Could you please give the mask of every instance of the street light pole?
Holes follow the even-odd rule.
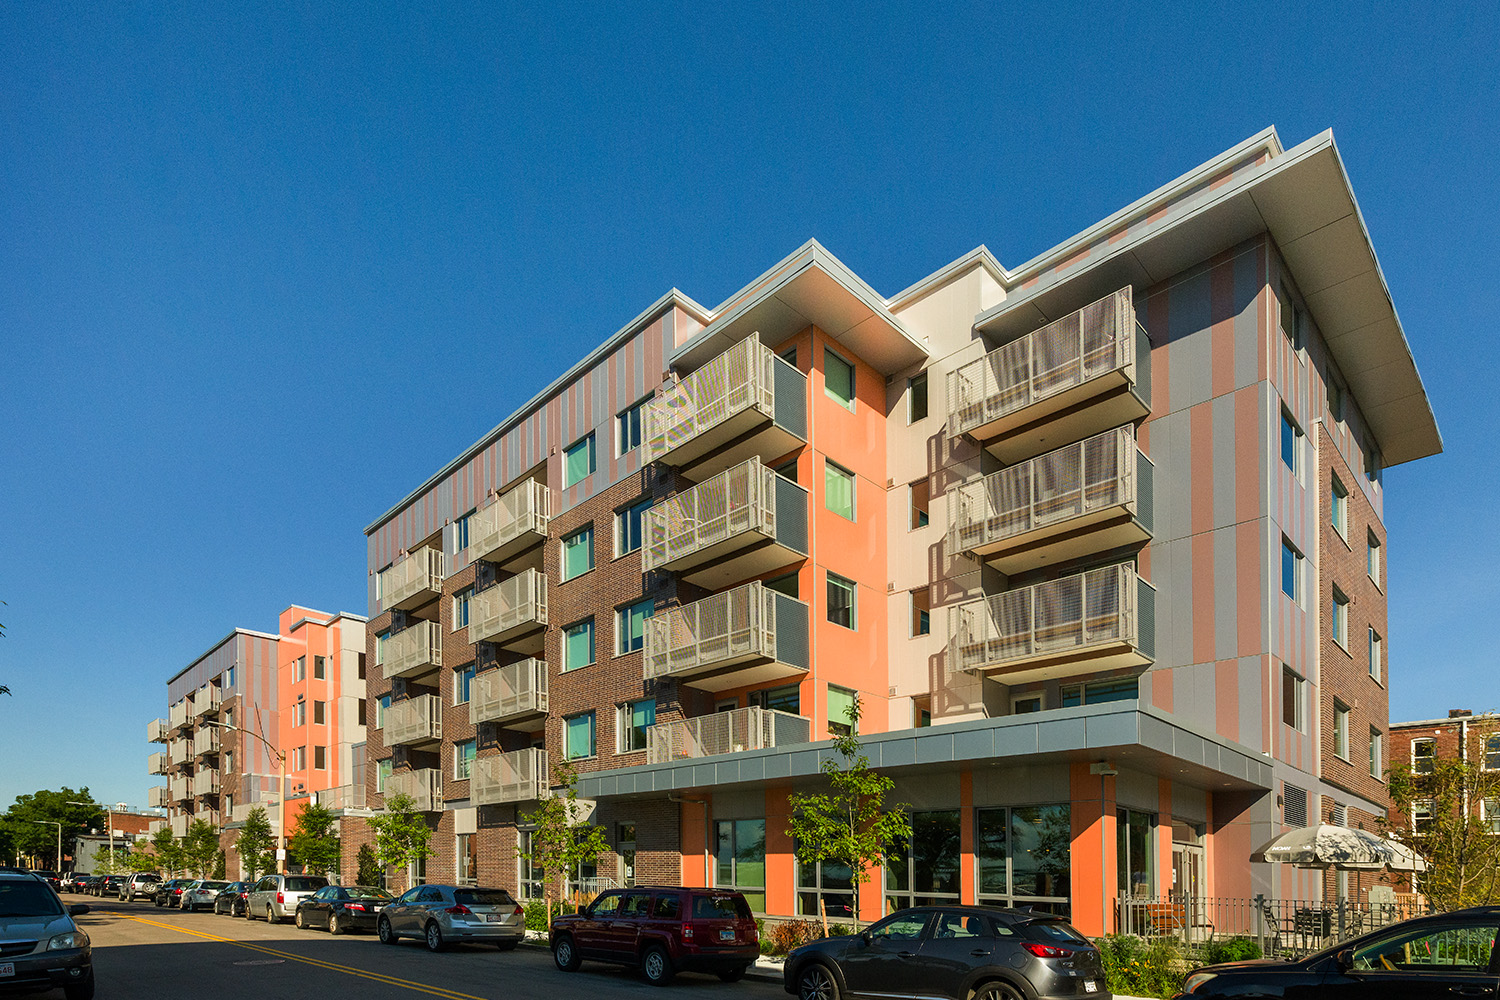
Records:
[[[62,833],[63,823],[56,821],[49,821],[31,820],[31,822],[40,825],[53,825],[57,827],[57,849],[55,862],[57,869],[60,873],[62,866],[62,853],[61,849]]]
[[[286,806],[286,754],[280,750],[259,734],[245,728],[210,720],[203,720],[202,724],[244,733],[258,740],[266,746],[277,761],[279,782],[278,795],[278,831],[276,857],[276,867],[279,874],[285,874]]]

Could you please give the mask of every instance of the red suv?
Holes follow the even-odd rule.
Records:
[[[738,981],[759,955],[757,927],[745,898],[738,892],[673,887],[637,887],[605,892],[577,914],[556,917],[550,929],[550,942],[558,969],[574,972],[585,959],[639,967],[652,985],[666,985],[678,971],[713,972],[726,982]]]

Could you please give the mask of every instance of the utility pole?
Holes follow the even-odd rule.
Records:
[[[259,734],[248,729],[211,720],[203,720],[200,724],[244,733],[258,740],[266,746],[277,761],[279,786],[278,791],[278,824],[276,859],[277,873],[285,874],[286,851],[285,846],[287,837],[286,824],[286,754],[280,750]]]

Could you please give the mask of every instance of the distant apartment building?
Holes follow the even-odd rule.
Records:
[[[982,246],[887,299],[812,241],[711,310],[671,290],[445,466],[413,472],[422,485],[369,525],[369,801],[408,794],[433,824],[435,853],[417,879],[475,879],[535,895],[542,876],[517,858],[530,835],[524,819],[567,761],[611,848],[595,868],[563,874],[579,887],[640,882],[736,887],[765,915],[848,914],[850,872],[798,863],[789,832],[788,793],[819,784],[819,763],[857,698],[865,749],[912,811],[913,840],[861,896],[864,920],[897,906],[944,900],[1024,905],[1064,913],[1089,934],[1117,927],[1119,896],[1316,897],[1327,890],[1320,875],[1248,863],[1256,846],[1335,807],[1348,822],[1382,815],[1388,657],[1382,483],[1388,469],[1441,451],[1441,438],[1330,133],[1285,150],[1267,129],[1010,272]]]
[[[263,806],[278,837],[283,765],[289,827],[301,804],[314,795],[340,809],[362,806],[364,797],[352,791],[363,787],[364,735],[364,616],[325,613],[294,605],[281,613],[277,635],[238,628],[168,681],[168,717],[148,724],[148,739],[166,746],[150,757],[150,773],[167,776],[167,785],[150,789],[150,804],[167,810],[166,825],[180,837],[195,819],[206,819],[219,829],[232,877],[240,872],[233,845],[250,810]]]
[[[1431,774],[1440,760],[1470,760],[1483,771],[1500,772],[1500,714],[1490,713],[1474,714],[1470,709],[1451,709],[1447,718],[1393,723],[1390,727],[1390,763],[1406,764],[1414,774]],[[1485,823],[1491,832],[1500,835],[1500,793],[1493,797],[1479,797],[1467,803],[1470,813]],[[1390,819],[1399,830],[1420,827],[1432,817],[1432,804],[1417,803],[1405,816],[1394,811]]]

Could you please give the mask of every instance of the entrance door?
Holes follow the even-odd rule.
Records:
[[[1205,867],[1205,853],[1202,846],[1178,843],[1173,845],[1173,870],[1172,893],[1173,900],[1183,906],[1186,926],[1183,930],[1188,931],[1193,927],[1206,925],[1206,915],[1201,912],[1204,904],[1204,889],[1203,878]]]

